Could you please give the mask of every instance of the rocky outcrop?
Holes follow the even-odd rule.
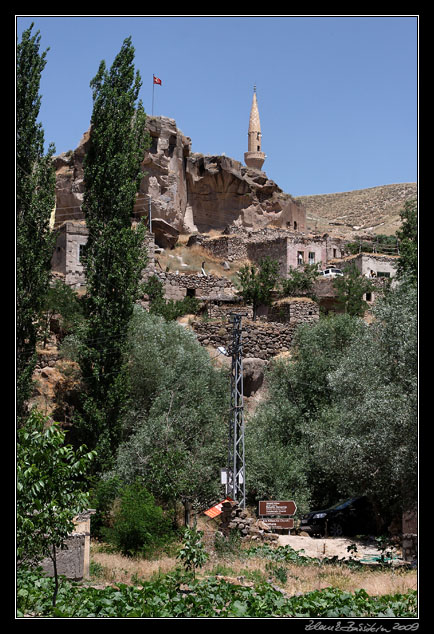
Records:
[[[212,229],[223,230],[229,225],[259,228],[272,225],[286,227],[302,208],[301,204],[294,201],[289,194],[285,194],[264,172],[243,166],[240,162],[225,156],[207,156],[191,152],[191,140],[178,130],[174,120],[166,117],[152,117],[148,116],[146,126],[151,138],[151,146],[145,153],[142,165],[144,174],[134,208],[135,217],[149,217],[162,219],[181,233],[204,232]],[[89,141],[90,131],[86,131],[76,150],[63,153],[53,159],[56,170],[56,199],[55,228],[67,220],[80,220],[84,217],[81,211],[84,187],[83,178],[83,160]]]

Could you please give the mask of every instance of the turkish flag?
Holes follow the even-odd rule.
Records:
[[[162,80],[155,76],[153,76],[153,83],[155,84],[162,85]]]

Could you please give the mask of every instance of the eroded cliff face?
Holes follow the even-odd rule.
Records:
[[[174,120],[164,117],[148,117],[146,125],[152,140],[151,146],[145,154],[143,162],[144,177],[137,197],[134,212],[137,217],[148,217],[150,199],[152,218],[160,218],[168,222],[181,232],[186,233],[197,231],[223,230],[231,225],[261,228],[269,225],[287,227],[294,210],[303,208],[262,172],[243,166],[240,162],[225,156],[207,156],[191,152],[191,140],[178,130]],[[81,210],[84,189],[83,176],[83,160],[89,140],[89,131],[86,131],[76,150],[59,155],[54,159],[57,177],[55,227],[67,220],[84,220]]]

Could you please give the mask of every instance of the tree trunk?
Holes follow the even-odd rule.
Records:
[[[192,505],[190,501],[186,500],[185,502],[184,500],[184,524],[186,527],[190,527],[191,517],[191,513]]]
[[[53,553],[51,559],[52,557],[54,576],[55,584],[54,591],[52,599],[52,603],[53,607],[55,607],[57,598],[58,588],[58,574],[57,567],[56,548],[54,544],[53,545]]]

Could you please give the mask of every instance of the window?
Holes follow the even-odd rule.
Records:
[[[194,288],[187,288],[186,291],[186,297],[195,297],[196,289]]]
[[[377,273],[377,277],[390,277],[390,272],[384,272],[378,271]]]
[[[313,252],[309,252],[309,264],[314,264],[315,262],[315,253]]]
[[[294,230],[297,230],[297,223],[298,222],[294,221]]]
[[[372,300],[372,294],[371,292],[367,292],[366,295],[366,300],[367,302],[371,302]]]
[[[82,263],[82,258],[84,254],[84,249],[85,245],[84,244],[80,244],[78,248],[78,262],[81,263]]]
[[[333,248],[333,258],[336,258],[337,256],[337,249],[335,248]]]
[[[297,254],[297,263],[298,265],[302,265],[304,262],[304,252],[302,251],[298,251]]]

